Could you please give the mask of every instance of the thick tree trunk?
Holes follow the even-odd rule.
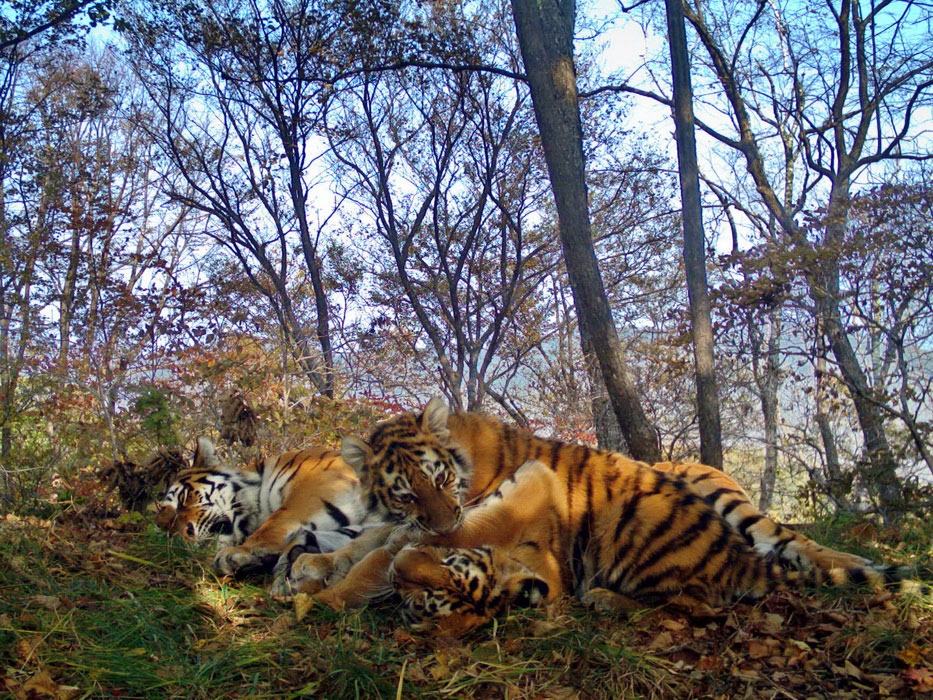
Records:
[[[690,70],[681,0],[665,0],[672,69],[673,97],[673,115],[677,145],[684,239],[684,256],[694,351],[698,420],[700,439],[701,462],[718,468],[722,468],[722,445],[718,387],[715,372],[714,347],[709,296],[705,263],[705,244],[699,188],[699,175],[695,139]]]
[[[512,0],[512,9],[557,210],[562,247],[582,336],[590,343],[597,358],[613,407],[631,453],[637,459],[653,462],[661,458],[655,431],[646,416],[624,361],[623,349],[614,327],[592,240],[585,177],[581,126],[573,54],[574,0]]]

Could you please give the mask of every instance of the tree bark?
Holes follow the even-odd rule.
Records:
[[[672,70],[673,100],[672,110],[676,136],[682,206],[682,218],[684,238],[684,257],[694,351],[698,421],[700,436],[701,462],[717,468],[722,468],[721,425],[717,379],[715,374],[714,345],[705,261],[705,244],[699,188],[699,174],[696,150],[692,91],[689,60],[681,0],[665,0]]]
[[[597,444],[598,449],[627,454],[627,447],[624,435],[617,420],[603,381],[598,362],[588,345],[584,343],[584,359],[590,387],[590,401]]]
[[[650,462],[660,461],[660,451],[655,431],[646,416],[624,361],[624,352],[614,326],[592,239],[585,180],[582,131],[573,58],[574,0],[512,0],[512,9],[557,210],[561,243],[582,336],[593,348],[617,418],[633,457]]]
[[[850,509],[849,496],[851,491],[853,474],[844,475],[841,467],[838,449],[829,414],[831,409],[826,378],[830,376],[827,370],[826,351],[820,322],[817,317],[815,345],[816,365],[814,374],[815,392],[815,419],[823,447],[825,466],[825,474],[817,479],[820,486],[830,497],[834,503],[846,509]]]
[[[765,462],[761,477],[758,508],[762,511],[768,511],[772,505],[778,465],[779,415],[778,391],[780,384],[780,339],[782,327],[780,306],[769,310],[770,322],[768,332],[767,346],[765,346],[760,331],[755,328],[754,320],[750,321],[749,326],[752,337],[753,352],[757,355],[763,353],[764,367],[760,372],[756,367],[756,381],[758,385],[765,430]]]

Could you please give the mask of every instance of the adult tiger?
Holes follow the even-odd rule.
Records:
[[[463,505],[479,504],[529,460],[542,462],[566,485],[567,511],[575,519],[565,526],[576,533],[570,557],[574,575],[582,576],[585,563],[582,556],[591,542],[593,522],[602,515],[619,483],[647,483],[627,481],[630,475],[651,472],[660,484],[675,483],[675,488],[709,507],[689,536],[698,540],[712,523],[722,520],[760,555],[773,558],[799,569],[845,570],[853,581],[875,580],[892,572],[857,556],[826,548],[760,514],[741,487],[721,471],[701,465],[671,462],[649,466],[618,454],[534,436],[489,416],[473,413],[450,413],[442,400],[434,398],[420,414],[406,413],[379,424],[366,442],[352,437],[344,438],[342,449],[343,459],[359,473],[370,511],[383,520],[402,526],[388,545],[381,547],[388,533],[356,542],[332,554],[296,556],[285,584],[277,580],[277,589],[307,591],[333,607],[359,604],[387,588],[386,573],[395,553],[408,541],[455,532],[463,516]],[[679,513],[674,509],[663,526],[673,526]],[[633,493],[634,503],[647,494]]]
[[[181,471],[160,502],[155,524],[196,544],[210,537],[217,537],[218,548],[212,564],[219,573],[228,574],[246,570],[271,568],[288,547],[293,558],[299,552],[327,552],[342,547],[359,534],[365,525],[366,509],[361,499],[359,480],[354,470],[345,463],[338,452],[319,447],[289,451],[238,469],[222,464],[211,441],[200,436],[191,466]]]
[[[828,576],[834,583],[848,580],[846,569],[791,572],[756,552],[715,510],[682,482],[650,468],[632,468],[612,480],[601,480],[606,492],[599,509],[586,510],[586,485],[559,477],[557,471],[534,459],[521,466],[478,506],[469,510],[459,528],[450,534],[429,536],[425,543],[407,545],[393,557],[388,579],[403,600],[403,618],[420,629],[435,627],[453,636],[472,630],[512,605],[533,605],[573,592],[585,603],[616,613],[658,604],[674,604],[695,613],[711,613],[710,608],[742,598],[756,599],[775,589],[822,582]],[[880,584],[883,575],[872,572]]]

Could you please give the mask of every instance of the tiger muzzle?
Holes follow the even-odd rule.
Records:
[[[155,522],[158,527],[166,531],[171,536],[177,535],[186,540],[190,541],[194,539],[195,531],[194,525],[183,517],[181,513],[171,506],[166,506],[159,510],[156,516]]]
[[[427,480],[413,486],[419,501],[417,520],[419,527],[431,534],[442,535],[452,532],[460,526],[463,518],[463,512],[456,495],[440,490]]]
[[[157,512],[155,520],[156,526],[172,534],[175,528],[178,518],[177,510],[174,507],[168,506],[163,507]]]

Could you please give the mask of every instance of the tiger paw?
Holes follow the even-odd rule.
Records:
[[[248,549],[241,546],[234,547],[224,547],[218,550],[213,560],[212,565],[215,571],[222,575],[230,575],[250,570],[267,568],[269,556],[264,550],[256,549]]]
[[[341,580],[353,565],[347,558],[332,554],[321,554],[303,553],[290,562],[290,566],[277,566],[277,573],[270,592],[276,600],[289,600],[297,593],[304,593],[312,595]],[[279,564],[283,564],[281,558]]]
[[[342,610],[346,607],[346,601],[332,589],[326,589],[312,596],[313,602],[325,605],[338,612]]]
[[[627,596],[614,592],[604,588],[594,588],[585,592],[581,598],[581,602],[585,605],[601,611],[616,614],[622,614],[638,610],[644,609],[644,605],[641,604]]]

